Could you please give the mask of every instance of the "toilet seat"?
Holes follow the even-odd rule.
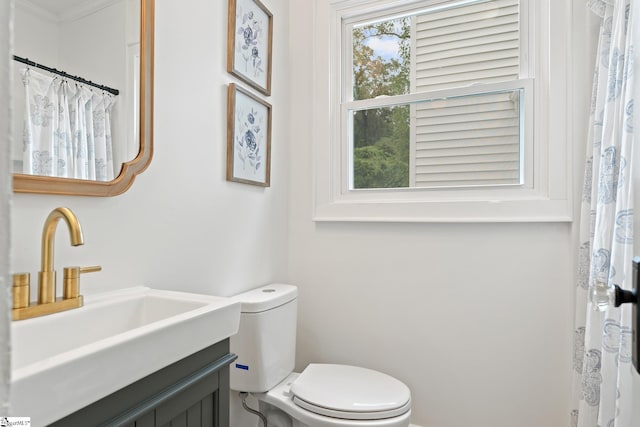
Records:
[[[321,364],[310,364],[293,383],[290,390],[293,397],[293,402],[300,407],[317,414],[335,418],[351,420],[375,420],[395,417],[403,414],[411,409],[410,392],[407,386],[398,380],[388,375],[365,368],[345,365]]]

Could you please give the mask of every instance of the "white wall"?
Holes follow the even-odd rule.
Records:
[[[83,227],[86,245],[72,249],[63,223],[57,228],[55,265],[58,270],[67,265],[103,265],[103,271],[83,277],[81,286],[83,294],[136,285],[199,292],[226,296],[274,281],[287,279],[287,226],[289,113],[287,0],[264,1],[275,16],[272,96],[267,99],[273,106],[271,187],[266,189],[226,181],[226,84],[234,79],[226,72],[227,1],[202,0],[156,0],[156,22],[154,158],[148,170],[138,177],[129,191],[115,198],[95,198],[16,194],[12,208],[12,272],[29,271],[35,276],[40,267],[40,240],[43,221],[50,210],[58,206],[67,206],[76,212]]]
[[[84,278],[84,292],[144,284],[161,287],[228,295],[274,280],[284,280],[286,272],[287,161],[288,119],[287,51],[282,49],[275,50],[273,94],[269,99],[274,109],[272,165],[272,187],[266,189],[225,181],[226,143],[226,85],[233,79],[225,72],[227,2],[156,0],[156,36],[154,157],[149,169],[139,176],[129,191],[115,198],[95,198],[16,194],[13,206],[13,270],[37,272],[40,264],[40,238],[43,221],[49,211],[59,205],[68,206],[77,213],[85,232],[85,246],[70,249],[65,231],[59,231],[56,247],[56,264],[58,268],[69,263],[102,264],[104,271]],[[286,45],[286,20],[278,20],[275,32],[278,44]],[[273,0],[273,9],[286,16],[286,2]]]
[[[295,71],[291,76],[291,119],[290,268],[290,280],[300,286],[297,368],[302,369],[309,361],[351,363],[384,371],[406,382],[412,390],[414,424],[430,427],[523,427],[560,426],[568,423],[570,386],[571,326],[573,309],[574,233],[572,224],[437,224],[317,223],[311,222],[312,160],[312,56],[313,0],[291,2],[291,57],[295,59]],[[576,116],[586,125],[585,115]],[[590,86],[576,88],[588,92]]]
[[[10,188],[11,182],[9,172],[11,139],[9,126],[10,120],[10,112],[9,103],[3,101],[0,105],[0,254],[0,314],[0,366],[0,416],[8,415],[9,394],[10,362],[9,344],[10,340],[10,296],[9,292],[10,288],[9,262],[10,252],[10,219],[9,212]],[[4,58],[0,62],[0,99],[7,99],[10,95],[10,62],[9,58],[11,34],[9,26],[12,7],[12,1],[5,1],[0,4],[0,58]]]
[[[41,9],[26,6],[24,2],[18,1],[15,7],[13,35],[14,34],[14,53],[19,56],[28,58],[34,61],[46,64],[57,64],[59,57],[58,41],[59,37],[59,29],[54,17],[41,11]]]

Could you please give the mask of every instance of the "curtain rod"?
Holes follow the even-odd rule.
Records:
[[[27,58],[23,58],[13,54],[13,58],[15,61],[23,63],[64,77],[102,90],[110,93],[114,95],[119,95],[119,90],[95,83],[92,82],[78,76],[74,76],[62,71],[42,65],[30,60]]]

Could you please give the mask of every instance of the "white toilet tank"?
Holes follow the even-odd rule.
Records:
[[[297,306],[297,289],[294,285],[272,284],[234,296],[234,300],[241,302],[241,312],[239,330],[230,340],[231,352],[237,354],[239,358],[230,366],[230,384],[232,390],[250,392],[266,392],[283,380],[293,371],[295,362]]]

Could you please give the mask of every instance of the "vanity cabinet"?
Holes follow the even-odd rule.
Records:
[[[229,352],[229,338],[221,342],[200,351],[160,370],[52,424],[56,427],[95,426],[152,427],[158,426],[185,427],[229,427],[229,364],[237,357]]]

